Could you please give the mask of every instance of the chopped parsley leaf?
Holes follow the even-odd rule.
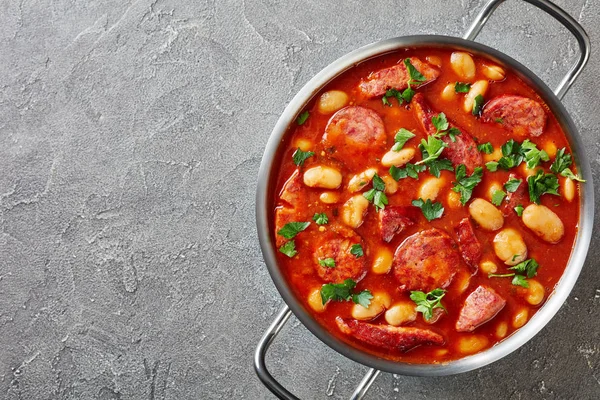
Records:
[[[303,125],[309,117],[310,114],[309,111],[305,111],[299,115],[296,121],[298,125]]]
[[[407,83],[409,87],[414,84],[418,84],[419,83],[424,82],[427,80],[411,63],[409,58],[405,58],[403,62],[406,67],[409,74],[409,79]]]
[[[427,155],[423,154],[423,159],[415,163],[415,165],[423,164],[436,159],[440,156],[442,152],[447,145],[441,140],[433,136],[428,136],[427,141],[423,138],[419,147],[420,147],[422,154],[424,149]]]
[[[520,286],[525,288],[529,288],[529,284],[526,279],[525,276],[517,274],[516,273],[511,282],[511,283],[516,286]]]
[[[310,224],[310,222],[291,222],[284,225],[277,233],[278,235],[282,236],[287,239],[291,239],[295,237],[299,233],[307,228]]]
[[[305,160],[313,156],[315,153],[311,151],[303,152],[300,148],[296,148],[298,149],[294,152],[292,157],[293,159],[294,164],[298,166],[302,166],[304,164]]]
[[[466,168],[464,164],[460,164],[456,169],[455,173],[456,181],[457,182],[453,182],[453,186],[452,190],[456,192],[461,194],[461,199],[460,197],[461,204],[465,205],[468,202],[472,195],[472,192],[476,185],[480,183],[482,178],[483,173],[483,169],[480,167],[476,167],[472,175],[468,177],[466,173]]]
[[[332,258],[326,258],[324,259],[319,259],[319,265],[325,267],[330,268],[334,268],[336,267],[335,260]]]
[[[559,174],[567,178],[581,182],[585,182],[586,181],[574,174],[570,168],[569,168],[572,163],[572,158],[570,154],[565,154],[566,148],[563,148],[557,151],[556,157],[550,168],[552,172]]]
[[[346,279],[343,283],[335,284],[324,284],[320,291],[322,303],[324,306],[329,300],[338,301],[347,301],[352,300],[354,303],[359,304],[366,308],[370,306],[370,301],[373,297],[369,290],[364,290],[359,293],[353,293],[352,291],[356,286],[356,282],[351,279]]]
[[[521,217],[524,210],[524,207],[520,204],[515,207],[514,206],[514,210],[519,217]]]
[[[444,159],[436,159],[428,162],[426,164],[429,169],[430,173],[437,178],[439,178],[442,170],[454,171],[454,169],[450,160]]]
[[[456,142],[456,136],[460,135],[461,133],[461,132],[458,128],[454,127],[451,127],[447,132],[448,135],[452,141],[452,142]]]
[[[436,129],[436,135],[443,131],[447,130],[449,126],[449,124],[445,115],[442,111],[439,114],[432,117],[431,121],[433,125]]]
[[[393,147],[392,146],[392,150],[397,152],[401,150],[407,141],[415,136],[415,134],[404,128],[400,128],[396,134],[394,139],[395,143]]]
[[[527,139],[521,143],[521,152],[525,158],[526,164],[528,169],[532,169],[539,165],[543,161],[549,161],[549,156],[545,150],[539,150],[536,145],[536,144]]]
[[[510,269],[522,274],[526,274],[527,278],[532,278],[537,275],[537,271],[539,267],[539,265],[535,259],[528,259],[514,266],[509,268]]]
[[[496,206],[500,206],[502,202],[506,196],[507,195],[506,192],[505,192],[501,190],[495,190],[492,195],[491,200],[492,204],[493,204]]]
[[[315,213],[313,217],[313,221],[315,221],[317,225],[323,225],[328,223],[329,221],[327,215],[324,213]]]
[[[416,165],[409,163],[407,163],[404,168],[400,168],[393,166],[390,167],[389,172],[393,179],[397,181],[405,178],[410,177],[414,179],[418,179],[418,173],[425,171],[426,167],[425,165]]]
[[[279,248],[279,251],[287,256],[291,258],[295,256],[298,253],[295,247],[295,242],[292,240],[287,242]]]
[[[372,189],[362,194],[369,202],[373,203],[377,211],[384,209],[388,202],[387,197],[384,192],[385,188],[385,184],[383,180],[376,174],[375,174],[372,181],[373,185]]]
[[[496,123],[503,124],[504,122],[503,118],[495,118],[494,120]]]
[[[364,254],[363,248],[362,248],[361,244],[353,244],[351,247],[350,253],[358,258],[363,256]]]
[[[425,201],[421,198],[412,201],[412,205],[420,208],[424,216],[428,221],[432,221],[434,219],[441,218],[444,212],[444,208],[441,203],[437,202],[432,203],[430,199],[428,199]]]
[[[438,288],[426,293],[419,291],[411,291],[410,298],[417,306],[416,311],[422,313],[425,320],[430,320],[433,316],[433,310],[437,308],[441,308],[446,311],[445,307],[441,303],[442,298],[445,296],[446,290]]]
[[[455,82],[455,92],[458,93],[465,93],[469,92],[471,85],[470,83]]]
[[[544,194],[550,194],[559,196],[558,189],[559,186],[557,177],[553,174],[545,174],[543,170],[539,170],[535,175],[528,178],[528,182],[529,196],[532,203],[540,204],[540,197]]]
[[[477,116],[481,115],[482,109],[484,103],[484,99],[482,95],[480,94],[475,97],[472,110],[472,114]]]
[[[486,142],[488,143],[480,144],[477,147],[478,151],[482,152],[486,154],[490,154],[493,153],[494,150],[492,145],[491,142]]]
[[[495,161],[490,161],[485,164],[487,169],[491,172],[496,172],[498,168],[499,163]]]
[[[522,179],[511,178],[504,184],[504,188],[505,188],[507,192],[514,193],[518,188],[522,182]]]

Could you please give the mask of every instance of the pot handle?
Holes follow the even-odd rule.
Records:
[[[289,319],[292,313],[288,306],[284,305],[270,326],[266,331],[259,342],[254,357],[254,365],[255,371],[262,383],[274,394],[280,399],[287,400],[300,400],[294,395],[282,386],[270,373],[267,369],[265,361],[266,353],[275,338]],[[381,371],[370,368],[352,395],[351,400],[361,400]]]
[[[555,95],[561,100],[584,68],[590,56],[590,40],[588,35],[580,24],[572,17],[562,9],[548,0],[523,0],[544,11],[553,17],[570,31],[576,37],[580,51],[580,57],[574,66],[570,69],[554,91]],[[474,40],[491,15],[499,5],[506,0],[490,0],[481,11],[463,37],[468,40]]]

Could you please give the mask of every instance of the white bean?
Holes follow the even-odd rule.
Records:
[[[567,201],[572,202],[575,197],[576,190],[576,186],[573,180],[569,179],[570,178],[566,178],[563,182],[563,194],[565,198]]]
[[[460,194],[456,192],[452,191],[449,191],[447,197],[447,203],[449,208],[456,209],[462,207],[462,203],[460,201]]]
[[[441,98],[446,101],[451,101],[455,99],[456,99],[457,95],[455,89],[455,84],[451,83],[450,83],[444,87],[441,94]]]
[[[385,187],[385,193],[388,194],[393,194],[397,192],[398,190],[398,182],[397,182],[389,175],[384,175],[380,178],[384,181]]]
[[[348,103],[349,97],[345,92],[337,90],[331,90],[322,94],[319,100],[318,104],[318,108],[319,112],[323,114],[327,114],[332,113],[344,107]]]
[[[352,309],[351,314],[354,319],[361,320],[368,320],[372,319],[376,317],[389,307],[391,303],[391,299],[388,293],[382,292],[375,292],[368,308],[366,308],[359,304],[354,304]]]
[[[395,304],[386,311],[385,315],[385,319],[387,323],[393,326],[399,326],[405,323],[411,322],[415,321],[417,316],[416,307],[415,303],[411,302],[404,301]]]
[[[324,192],[322,193],[321,193],[319,198],[321,202],[325,203],[326,204],[334,204],[340,201],[340,197],[339,193],[333,192]]]
[[[323,312],[325,309],[326,303],[325,306],[322,302],[321,294],[320,293],[320,289],[317,288],[310,292],[310,293],[307,300],[309,305],[314,311],[319,312]]]
[[[294,144],[294,147],[299,148],[303,151],[307,152],[308,150],[309,152],[313,145],[313,143],[307,139],[301,138],[297,138]]]
[[[377,173],[377,169],[373,168],[370,168],[358,174],[353,176],[350,180],[348,184],[348,191],[351,193],[357,192],[369,184],[373,177]]]
[[[350,198],[343,204],[341,212],[342,221],[347,225],[352,228],[358,228],[362,224],[364,215],[368,208],[369,202],[361,193]]]
[[[458,341],[458,351],[463,354],[473,354],[481,350],[486,347],[489,342],[486,336],[480,335],[470,335],[468,336],[461,336]]]
[[[471,216],[482,228],[490,231],[494,231],[500,229],[504,222],[504,218],[501,212],[491,203],[481,198],[475,198],[469,206],[469,212]]]
[[[441,67],[442,65],[442,59],[438,56],[427,56],[426,59],[428,62],[438,67]]]
[[[512,324],[513,328],[519,328],[523,326],[527,322],[529,313],[527,309],[525,308],[521,308],[513,315]]]
[[[495,65],[491,65],[483,64],[481,67],[482,72],[485,77],[491,80],[498,81],[503,80],[505,77],[505,72],[503,68],[499,66]]]
[[[388,249],[384,247],[379,247],[374,257],[372,268],[373,273],[378,274],[384,274],[388,273],[391,269],[393,261],[393,253]]]
[[[513,266],[525,260],[526,260],[528,252],[527,247],[520,233],[514,229],[510,228],[506,228],[496,234],[493,241],[494,249],[497,256],[507,265]]]
[[[485,274],[496,273],[497,271],[497,265],[492,261],[484,261],[479,264],[479,269]]]
[[[504,321],[503,321],[499,323],[496,328],[496,337],[500,339],[504,338],[506,336],[508,329],[508,324]]]
[[[463,52],[453,52],[451,56],[451,66],[453,70],[461,79],[469,81],[473,79],[475,75],[476,69],[474,61],[470,54]]]
[[[437,197],[441,189],[445,183],[445,179],[441,178],[430,177],[425,180],[419,189],[419,197],[425,200],[429,199],[433,202]]]
[[[525,300],[530,304],[535,306],[540,304],[544,300],[545,294],[545,290],[543,285],[536,280],[532,279],[528,279],[527,281],[529,285],[527,289],[527,293],[525,296]]]
[[[392,150],[391,150],[384,154],[381,160],[381,164],[385,167],[389,167],[393,166],[400,167],[404,165],[410,161],[414,157],[415,151],[413,148],[404,148],[397,152]]]
[[[309,169],[305,171],[303,178],[305,185],[312,187],[317,187],[329,189],[334,189],[338,188],[341,184],[342,180],[342,174],[336,169],[331,167],[323,166],[317,166]]]
[[[564,226],[560,218],[551,210],[547,207],[542,205],[532,204],[523,209],[522,220],[524,224],[542,239],[550,243],[556,243],[560,241],[564,235]]]
[[[466,95],[464,101],[463,108],[465,112],[470,113],[472,112],[475,100],[478,95],[485,96],[489,85],[487,80],[479,80],[472,84],[470,90]]]

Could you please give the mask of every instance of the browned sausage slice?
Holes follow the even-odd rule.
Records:
[[[344,320],[338,316],[336,322],[341,332],[351,336],[362,342],[382,349],[393,350],[404,352],[420,345],[443,345],[445,341],[441,335],[428,329],[424,329],[411,327],[395,327],[387,325],[377,325],[355,320]]]
[[[489,101],[485,106],[482,115],[482,119],[487,122],[495,122],[499,123],[506,129],[518,135],[536,137],[542,134],[545,126],[547,117],[543,107],[540,103],[532,99],[526,97],[515,95],[500,95]]]
[[[482,255],[482,251],[481,246],[475,234],[469,218],[465,218],[456,226],[455,230],[457,234],[459,245],[463,259],[465,260],[466,264],[475,269],[478,269],[478,263]]]
[[[505,202],[502,205],[501,210],[504,216],[507,217],[511,215],[516,215],[514,209],[519,204],[525,207],[529,204],[529,198],[527,189],[528,187],[526,179],[522,179],[512,172],[509,176],[509,180],[512,179],[519,179],[523,180],[515,192],[508,192]]]
[[[353,244],[362,244],[362,238],[351,229],[341,225],[333,225],[332,223],[324,233],[320,233],[315,242],[316,247],[313,253],[314,265],[317,273],[323,280],[329,282],[340,283],[349,278],[358,281],[363,278],[366,273],[367,266],[365,257],[357,257],[350,252]],[[320,264],[319,261],[324,259],[333,258],[335,265],[334,267],[328,267]]]
[[[481,325],[487,322],[493,318],[502,310],[506,303],[504,299],[491,288],[484,286],[480,286],[469,295],[465,301],[456,324],[456,330],[459,332],[471,332]]]
[[[300,174],[298,169],[296,169],[284,185],[280,194],[280,198],[288,203],[293,206],[296,206],[301,198],[302,198],[301,191],[304,185]]]
[[[468,173],[472,174],[475,168],[483,164],[483,159],[472,136],[463,129],[457,128],[461,131],[460,135],[455,136],[456,141],[454,141],[447,135],[443,136],[442,140],[447,144],[447,148],[443,151],[442,155],[449,159],[455,165],[464,164]],[[411,104],[417,119],[427,134],[432,135],[436,133],[436,129],[432,122],[432,117],[438,115],[430,106],[421,93],[417,93],[414,97]],[[449,122],[449,128],[457,127]]]
[[[395,206],[388,206],[379,212],[379,223],[381,235],[384,241],[389,243],[395,235],[401,233],[406,228],[414,224],[417,217],[416,209],[415,207]]]
[[[292,222],[296,222],[296,210],[293,208],[280,206],[275,209],[275,226],[276,246],[279,247],[289,240],[284,237],[276,233],[288,223]]]
[[[368,108],[357,106],[349,106],[340,110],[333,115],[326,126],[322,141],[325,146],[335,155],[342,157],[345,164],[352,169],[355,166],[360,165],[366,154],[370,154],[374,159],[385,150],[386,138],[384,123],[380,116],[374,111]]]
[[[396,250],[393,263],[394,274],[400,285],[400,290],[409,291],[419,290],[427,292],[437,288],[444,288],[448,286],[459,268],[460,258],[454,242],[447,233],[438,229],[429,229],[409,236]]]
[[[365,96],[372,97],[384,95],[388,89],[393,88],[399,90],[403,90],[408,87],[407,83],[410,77],[403,59],[396,65],[371,73],[366,80],[362,80],[359,85],[359,89]],[[411,57],[410,62],[427,80],[419,85],[421,85],[434,80],[440,75],[440,71],[429,64],[415,57]],[[415,88],[418,85],[410,85]]]

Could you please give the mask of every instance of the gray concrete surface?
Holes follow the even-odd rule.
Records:
[[[422,33],[461,35],[483,2],[479,0],[443,1],[257,1],[148,0],[128,1],[3,0],[0,7],[0,399],[273,399],[254,375],[251,362],[256,343],[282,303],[264,267],[256,235],[253,204],[258,167],[266,140],[284,106],[311,76],[338,57],[359,46],[393,36]],[[600,240],[595,238],[579,283],[558,315],[536,338],[507,358],[475,372],[444,378],[416,378],[381,374],[367,397],[371,399],[600,399]],[[305,399],[346,398],[366,370],[323,345],[293,319],[272,348],[268,363],[280,380],[298,395]],[[517,57],[553,87],[575,59],[578,47],[565,29],[528,5],[512,0],[500,9],[479,39]],[[600,2],[589,0],[559,0],[559,4],[578,19],[590,33],[595,50],[588,67],[564,101],[583,137],[597,180],[600,169],[598,153],[600,38]]]

